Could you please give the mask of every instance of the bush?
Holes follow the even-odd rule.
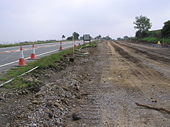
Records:
[[[155,37],[145,37],[147,38],[143,38],[140,40],[152,43],[156,43],[161,40]]]
[[[136,37],[139,38],[149,37],[147,36],[149,35],[148,32],[144,31],[143,32],[141,31],[137,31],[136,33]]]
[[[66,40],[72,41],[73,39],[73,37],[71,36],[66,38],[68,39]]]
[[[164,26],[161,32],[162,33],[162,37],[166,38],[170,38],[170,20],[166,22],[165,21]]]
[[[163,39],[161,40],[165,43],[170,44],[170,39]]]
[[[161,30],[153,30],[155,31],[150,31],[148,32],[148,36],[151,37],[161,38]]]

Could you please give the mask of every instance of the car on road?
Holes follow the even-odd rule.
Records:
[[[85,34],[84,36],[83,34],[83,41],[91,41],[91,36],[89,34]]]

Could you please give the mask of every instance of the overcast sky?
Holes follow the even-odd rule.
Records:
[[[66,36],[71,35],[74,31],[79,33],[81,35],[85,33],[91,34],[92,36],[96,36],[100,34],[103,36],[107,36],[108,35],[113,38],[121,37],[126,35],[130,36],[134,36],[135,32],[133,22],[136,16],[140,16],[141,15],[146,16],[151,19],[152,25],[152,30],[162,28],[164,22],[170,19],[170,0],[0,0],[0,43],[22,41],[42,40],[55,39],[60,39],[62,34]]]

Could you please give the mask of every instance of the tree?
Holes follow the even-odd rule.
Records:
[[[137,29],[142,32],[145,31],[145,32],[149,30],[151,27],[152,26],[150,22],[150,19],[146,17],[141,15],[141,16],[135,18],[136,20],[134,23],[136,26],[133,28]]]
[[[139,30],[136,32],[136,37],[145,37],[146,36],[148,31],[151,27],[152,26],[150,22],[150,19],[146,17],[141,15],[141,16],[134,18],[137,20],[133,23],[135,24],[134,28]]]
[[[94,38],[98,40],[101,39],[102,36],[100,35],[99,35]]]
[[[139,38],[148,37],[149,35],[148,31],[143,31],[143,32],[138,30],[136,33],[136,37]]]
[[[170,20],[166,22],[165,21],[163,28],[161,32],[162,37],[170,38]]]
[[[80,40],[83,40],[83,36],[82,37],[81,35]]]
[[[122,38],[120,37],[118,37],[117,40],[122,40]]]
[[[62,39],[66,38],[65,37],[65,35],[62,35]]]
[[[128,40],[130,38],[128,36],[124,36],[123,38],[124,40]]]
[[[112,40],[112,38],[108,36],[104,37],[101,39],[108,40]]]
[[[71,37],[67,37],[67,40],[72,40],[73,38],[73,36],[69,36]]]
[[[77,40],[79,39],[79,34],[75,32],[73,34],[74,39]]]

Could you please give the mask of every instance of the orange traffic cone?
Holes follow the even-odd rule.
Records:
[[[18,62],[19,66],[25,66],[25,62],[23,50],[22,46],[20,46],[21,57],[19,59],[19,64]]]
[[[32,47],[33,51],[31,55],[31,58],[32,60],[36,58],[35,49],[35,44],[33,44]]]

